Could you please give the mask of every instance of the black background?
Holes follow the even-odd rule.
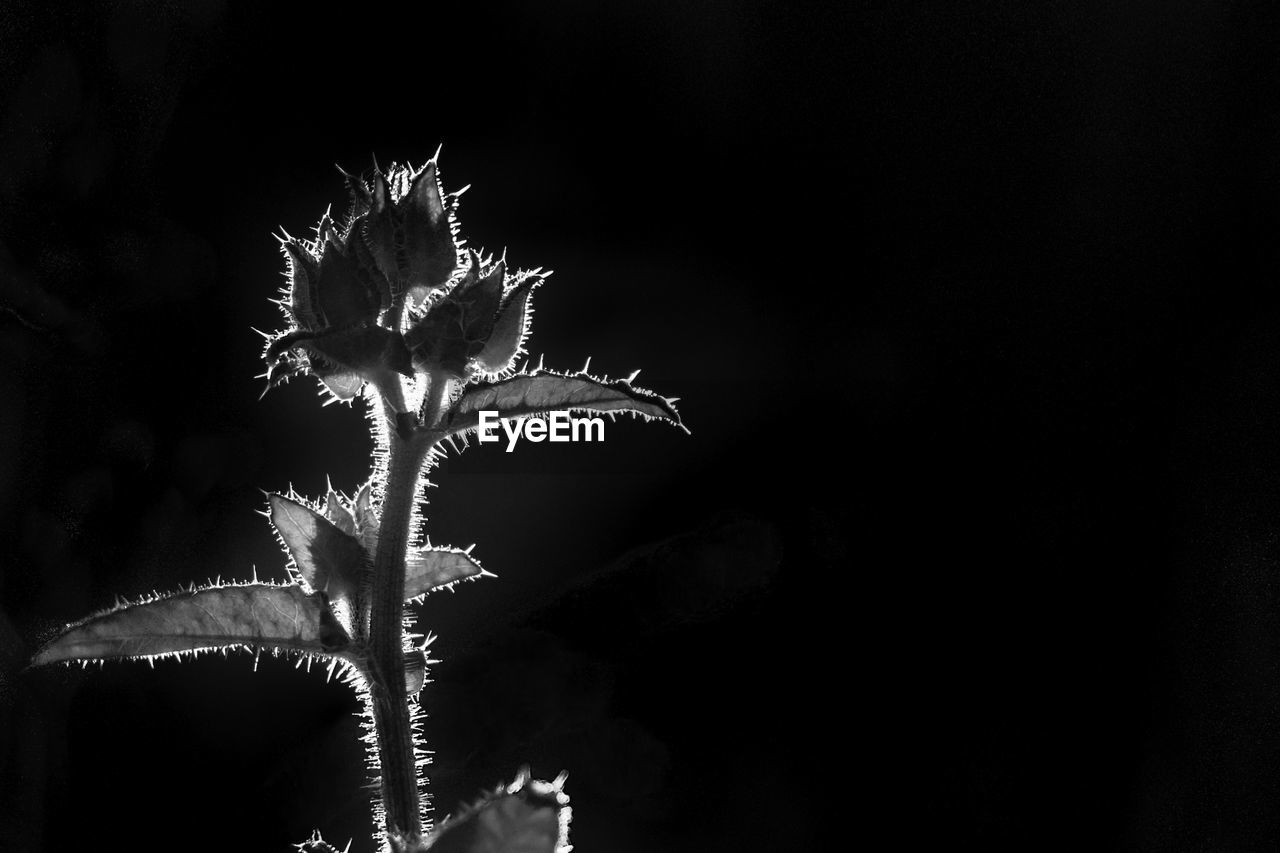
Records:
[[[1280,302],[1274,294],[1280,139],[1272,20],[1236,4],[878,4],[844,12],[777,3],[354,4],[334,11],[250,3],[6,3],[0,15],[0,745],[0,849],[285,850],[315,828],[371,849],[353,697],[283,662],[247,658],[20,673],[30,652],[62,623],[127,596],[212,577],[282,576],[259,489],[354,489],[365,476],[368,441],[359,411],[320,407],[308,380],[258,400],[259,328],[274,329],[282,263],[271,231],[306,234],[327,205],[346,203],[334,164],[427,160],[441,141],[445,188],[472,184],[460,214],[469,241],[557,274],[538,294],[533,349],[554,366],[642,374],[639,384],[679,397],[693,436],[628,420],[609,427],[606,444],[474,448],[436,471],[427,526],[436,541],[467,545],[501,578],[431,598],[420,610],[441,659],[425,695],[439,814],[529,763],[544,778],[569,769],[579,851],[833,850],[888,834],[893,848],[1272,850],[1280,839]]]

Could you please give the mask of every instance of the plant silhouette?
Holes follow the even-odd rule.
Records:
[[[456,214],[460,192],[445,194],[439,182],[438,155],[418,169],[396,164],[359,176],[343,172],[351,207],[340,222],[324,214],[312,240],[281,236],[288,281],[279,300],[286,328],[266,336],[267,391],[306,373],[316,377],[330,402],[363,399],[374,440],[370,478],[350,496],[332,489],[315,501],[294,493],[268,495],[267,515],[288,557],[288,580],[216,583],[128,602],[70,625],[35,655],[33,665],[194,655],[207,650],[249,649],[321,662],[359,693],[364,705],[365,742],[377,793],[373,806],[376,841],[396,853],[427,850],[478,853],[547,853],[568,850],[569,810],[563,775],[550,782],[534,781],[525,770],[452,818],[434,825],[426,804],[418,695],[424,683],[431,637],[418,634],[406,605],[461,582],[491,576],[467,550],[432,545],[424,536],[419,497],[433,464],[448,450],[464,450],[485,413],[509,423],[560,412],[637,416],[683,426],[671,400],[621,380],[519,365],[530,330],[533,294],[551,273],[538,270],[511,272],[505,260],[468,248],[460,238]],[[297,848],[315,853],[335,850],[317,833]]]

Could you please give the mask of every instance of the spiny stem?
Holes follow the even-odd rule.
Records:
[[[451,382],[445,373],[440,370],[433,370],[426,375],[429,383],[420,414],[421,425],[429,430],[437,427],[444,414],[448,399]]]
[[[416,841],[422,834],[413,731],[405,687],[403,644],[403,609],[406,557],[421,467],[432,442],[429,436],[418,433],[402,439],[392,425],[389,431],[388,479],[385,487],[378,542],[374,560],[373,585],[370,619],[370,699],[375,723],[381,774],[381,793],[386,816],[386,828],[390,837]]]
[[[429,429],[402,435],[397,430],[394,405],[387,408],[388,461],[378,543],[374,559],[373,586],[369,620],[370,682],[369,692],[378,744],[382,799],[388,836],[413,847],[421,840],[422,828],[414,736],[405,681],[403,646],[403,613],[406,558],[422,465],[439,437]],[[442,419],[448,383],[443,376],[432,375],[422,410],[422,423],[431,427]],[[404,392],[396,379],[395,385],[402,401]]]

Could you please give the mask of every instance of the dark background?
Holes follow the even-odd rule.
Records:
[[[1272,850],[1280,840],[1280,306],[1275,291],[1280,135],[1272,16],[1231,4],[879,4],[841,13],[782,3],[353,4],[331,12],[248,3],[5,3],[0,14],[0,695],[0,850],[284,851],[312,830],[371,849],[353,697],[283,662],[247,658],[20,673],[27,656],[61,624],[127,596],[212,577],[282,576],[259,489],[355,489],[366,474],[367,438],[359,411],[320,408],[307,380],[257,401],[260,340],[248,327],[274,329],[282,266],[272,230],[302,234],[345,195],[333,165],[427,159],[441,141],[446,189],[472,184],[460,216],[470,242],[557,274],[538,294],[533,348],[552,366],[643,373],[639,384],[679,397],[693,436],[628,420],[609,427],[606,444],[474,448],[438,470],[427,516],[435,541],[467,545],[500,577],[427,600],[421,624],[440,635],[426,703],[438,814],[530,763],[541,777],[569,769],[579,851],[825,850],[888,836],[886,848]]]

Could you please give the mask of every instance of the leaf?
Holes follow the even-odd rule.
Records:
[[[671,400],[646,390],[633,387],[628,380],[601,380],[584,373],[564,374],[542,369],[529,373],[523,373],[504,380],[471,386],[451,409],[446,426],[447,434],[461,433],[477,428],[480,411],[499,411],[501,418],[516,418],[553,411],[614,413],[631,412],[645,417],[669,422],[685,429]]]
[[[312,590],[327,593],[332,600],[352,599],[369,562],[367,553],[357,538],[345,532],[310,507],[279,494],[269,496],[271,521],[286,546],[299,574]]]
[[[522,350],[524,342],[528,335],[531,310],[530,304],[533,292],[544,279],[542,275],[536,273],[526,275],[508,294],[499,313],[487,343],[475,360],[480,369],[490,374],[499,374],[509,369],[517,356]]]
[[[315,330],[325,326],[325,320],[319,313],[319,307],[314,288],[318,272],[318,261],[305,245],[294,238],[289,237],[281,240],[281,248],[287,260],[289,285],[289,293],[288,314],[292,320],[305,330]]]
[[[551,783],[530,780],[527,770],[522,770],[516,782],[497,790],[460,814],[445,821],[434,835],[429,846],[431,853],[567,853],[571,848],[568,843],[568,831],[571,815],[568,796],[562,790],[565,777],[561,776]]]
[[[430,592],[463,580],[490,575],[466,551],[448,548],[429,548],[425,549],[411,549],[406,557],[405,599],[407,601],[424,596]]]
[[[472,250],[467,272],[449,292],[405,333],[405,342],[412,354],[412,362],[415,369],[426,373],[440,368],[457,377],[466,376],[468,363],[481,353],[493,330],[504,290],[505,262],[499,261],[481,276],[483,261]]]
[[[339,399],[348,400],[357,394],[364,382],[394,371],[409,376],[412,372],[410,354],[399,334],[383,327],[370,325],[358,325],[328,331],[297,344],[307,355],[311,373],[321,379]]]
[[[321,593],[308,594],[297,586],[258,583],[213,586],[120,606],[68,626],[61,635],[45,646],[32,660],[33,666],[63,661],[153,657],[207,649],[249,646],[320,655],[340,651],[347,643],[346,634],[335,621]]]
[[[328,490],[323,509],[325,517],[333,524],[343,532],[353,536],[356,534],[356,525],[355,518],[343,503],[336,491],[330,486]]]

